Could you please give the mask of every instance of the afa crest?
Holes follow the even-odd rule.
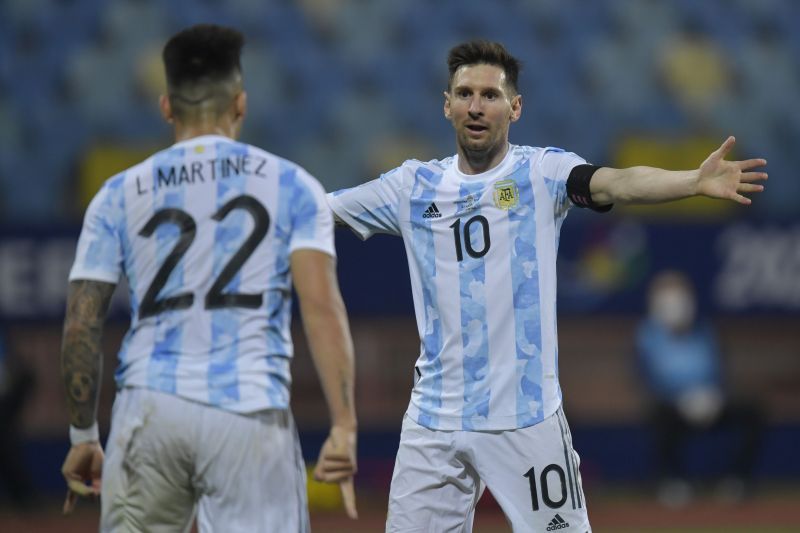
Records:
[[[497,182],[494,187],[494,203],[499,209],[509,210],[517,206],[519,201],[519,194],[517,184],[512,180],[502,180],[504,181]]]

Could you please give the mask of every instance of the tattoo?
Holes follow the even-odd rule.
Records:
[[[84,280],[70,282],[62,342],[61,364],[62,376],[66,389],[67,404],[71,425],[80,428],[87,428],[95,421],[102,371],[101,339],[105,317],[115,285],[110,283]]]

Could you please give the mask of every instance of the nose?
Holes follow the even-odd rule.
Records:
[[[480,95],[474,95],[471,100],[469,106],[468,111],[470,115],[473,119],[477,118],[483,115],[482,106]]]

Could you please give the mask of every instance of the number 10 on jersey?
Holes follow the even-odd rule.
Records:
[[[460,218],[455,221],[450,227],[453,229],[453,233],[457,259],[459,262],[463,261],[463,250],[465,250],[470,257],[477,258],[483,257],[489,250],[491,243],[488,220],[483,215],[475,215],[467,220],[463,225],[463,237],[462,234],[462,222]],[[473,245],[471,227],[476,223],[480,224],[482,235],[482,243],[477,250]]]

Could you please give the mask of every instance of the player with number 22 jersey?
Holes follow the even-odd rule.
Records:
[[[292,345],[288,329],[291,313],[290,253],[299,248],[312,248],[334,256],[332,222],[321,185],[300,167],[255,147],[220,136],[208,135],[181,142],[107,181],[89,207],[70,279],[95,279],[116,284],[124,272],[129,281],[132,323],[118,356],[117,387],[142,387],[169,393],[236,412],[288,407]]]

